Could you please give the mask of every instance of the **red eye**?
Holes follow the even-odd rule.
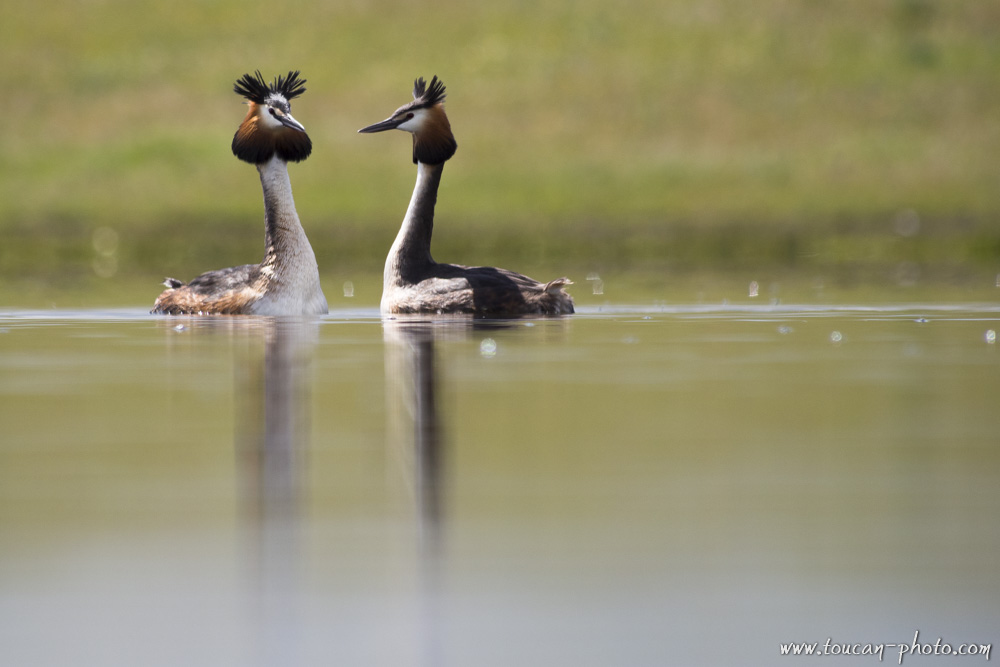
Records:
[[[406,116],[407,120],[410,119],[411,119],[415,116],[414,115],[412,112],[408,112]]]

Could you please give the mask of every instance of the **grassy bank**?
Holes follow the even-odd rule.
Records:
[[[399,133],[364,137],[354,132],[406,102],[413,77],[439,74],[449,87],[448,107],[460,150],[447,167],[439,205],[438,258],[470,262],[593,265],[737,263],[769,258],[786,263],[878,260],[996,265],[1000,260],[1000,6],[989,2],[912,0],[822,2],[765,0],[747,5],[705,1],[442,3],[379,2],[258,4],[225,0],[209,4],[53,1],[43,12],[21,5],[6,8],[0,30],[0,79],[8,99],[0,142],[0,276],[4,281],[65,279],[92,266],[93,234],[104,227],[115,232],[117,270],[154,279],[254,260],[260,255],[261,192],[253,168],[232,158],[228,143],[244,112],[230,85],[244,71],[302,69],[310,91],[293,108],[315,142],[314,156],[291,169],[298,207],[322,261],[377,271],[413,187],[408,138]]]

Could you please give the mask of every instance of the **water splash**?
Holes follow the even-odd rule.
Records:
[[[111,227],[103,226],[95,229],[92,234],[91,242],[96,254],[92,262],[92,269],[97,276],[103,278],[111,278],[118,272],[118,263],[117,252],[119,244],[119,234]]]
[[[589,272],[585,280],[592,282],[592,293],[595,295],[604,295],[604,283],[597,272]]]

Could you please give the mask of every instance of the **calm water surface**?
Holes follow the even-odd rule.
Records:
[[[1000,307],[972,304],[859,307],[700,307],[591,309],[563,321],[381,321],[374,311],[338,311],[321,320],[154,318],[135,311],[0,312],[0,663],[14,665],[752,665],[809,663],[811,658],[778,656],[781,642],[910,643],[919,629],[921,641],[1000,643],[1000,342]],[[878,657],[827,658],[822,664],[875,665]],[[944,658],[908,657],[903,664],[932,664]],[[983,657],[965,657],[948,664],[981,664]],[[887,649],[884,664],[896,664],[896,649]]]

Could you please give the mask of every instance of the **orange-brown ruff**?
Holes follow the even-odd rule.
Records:
[[[254,164],[259,172],[264,195],[265,213],[265,255],[261,264],[245,265],[204,273],[187,283],[171,278],[164,283],[167,287],[156,300],[152,312],[160,314],[211,314],[306,315],[327,313],[327,303],[320,287],[318,269],[314,254],[296,213],[286,163],[304,160],[311,154],[311,142],[303,127],[291,116],[289,101],[306,91],[297,71],[278,77],[268,86],[258,70],[254,76],[246,74],[235,83],[234,91],[247,99],[249,109],[232,142],[233,153],[241,160]]]
[[[413,134],[413,161],[419,166],[416,185],[400,230],[391,248],[385,263],[381,310],[383,314],[427,313],[467,313],[483,317],[497,317],[527,315],[558,315],[574,313],[573,298],[562,288],[573,283],[567,277],[541,283],[521,274],[494,267],[472,267],[434,262],[430,250],[435,203],[444,163],[456,153],[457,145],[444,110],[445,86],[434,76],[428,86],[422,78],[416,80],[413,92],[414,100],[398,109],[387,119],[359,130],[364,134],[400,128]]]

